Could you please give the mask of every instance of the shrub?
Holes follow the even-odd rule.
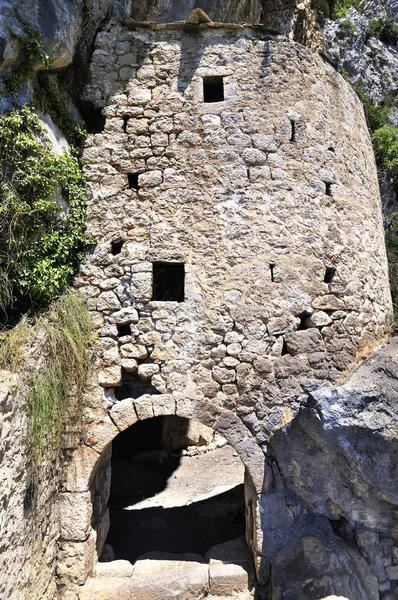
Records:
[[[385,124],[374,132],[372,138],[374,148],[376,156],[383,165],[388,174],[393,180],[397,189],[398,177],[398,128],[388,124]]]
[[[355,34],[356,32],[356,27],[354,23],[348,19],[343,19],[345,20],[341,20],[339,24],[338,35],[339,38],[346,38]]]
[[[359,12],[361,12],[360,4],[360,0],[332,0],[331,4],[332,4],[331,10],[332,18],[335,19],[341,19],[346,17],[348,12],[351,8],[355,8]]]
[[[324,27],[326,20],[330,18],[331,14],[330,7],[328,0],[311,0],[311,8],[315,13],[316,21],[320,27]]]
[[[0,118],[0,165],[1,169],[0,190],[0,309],[8,318],[14,313],[20,313],[34,306],[43,305],[59,295],[78,266],[84,250],[90,242],[84,234],[86,201],[83,178],[77,158],[66,153],[58,155],[53,152],[51,144],[43,139],[43,131],[37,113],[30,107],[26,106],[20,109],[15,109]],[[57,196],[61,195],[68,207],[64,214]]]
[[[398,43],[398,25],[394,21],[393,17],[388,17],[384,19],[378,19],[370,21],[369,27],[366,33],[367,39],[374,37],[378,39],[384,43],[394,45]]]

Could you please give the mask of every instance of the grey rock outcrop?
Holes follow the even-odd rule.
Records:
[[[62,68],[68,66],[72,61],[77,47],[79,46],[81,51],[90,45],[97,29],[106,18],[112,16],[123,17],[123,0],[7,0],[3,0],[0,5],[0,71],[18,60],[19,44],[12,34],[23,35],[23,29],[19,17],[37,27],[41,33],[43,49],[51,59],[53,68]]]
[[[386,16],[388,13],[394,16],[398,16],[398,0],[362,0],[360,4],[363,13],[367,16],[374,18]]]
[[[328,21],[323,31],[325,43],[325,52],[338,69],[347,73],[351,82],[360,85],[363,90],[368,93],[372,102],[379,105],[389,93],[395,92],[398,87],[398,53],[395,46],[387,45],[374,37],[369,37],[368,31],[370,20],[366,15],[360,14],[352,7],[345,18],[335,21]],[[348,27],[344,25],[348,23]]]
[[[278,571],[279,556],[284,556],[285,561],[293,560],[298,547],[306,548],[302,536],[298,533],[309,514],[326,518],[332,523],[335,531],[350,545],[360,551],[378,578],[380,593],[395,588],[396,554],[398,547],[398,490],[395,471],[398,460],[398,404],[398,339],[394,338],[387,346],[375,353],[350,375],[343,384],[332,388],[323,387],[307,397],[298,416],[288,425],[273,436],[269,446],[269,455],[280,480],[278,496],[279,507],[294,507],[293,514],[285,508],[286,520],[279,519],[279,528],[275,528],[274,543],[276,562],[271,569],[273,578]],[[347,589],[335,588],[321,591],[356,598],[373,598],[372,592],[362,595]],[[319,545],[320,557],[317,567],[327,561],[325,551]],[[290,537],[293,531],[300,540],[292,549]],[[277,541],[288,539],[290,544],[279,550]],[[348,562],[352,559],[359,569],[359,563],[351,557]],[[339,557],[346,553],[339,549]],[[369,581],[371,591],[374,583]]]
[[[274,559],[271,573],[270,600],[316,600],[330,595],[334,595],[352,600],[379,600],[379,595],[376,576],[370,571],[366,562],[360,554],[342,539],[334,535],[331,525],[326,519],[313,518],[296,531],[289,544]]]

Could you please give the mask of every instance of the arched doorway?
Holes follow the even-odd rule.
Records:
[[[136,423],[115,438],[112,445],[111,474],[111,484],[109,505],[110,527],[102,559],[126,559],[133,563],[141,556],[151,552],[180,554],[191,553],[204,557],[214,546],[245,536],[244,466],[237,454],[222,436],[198,422],[173,415],[156,417]]]
[[[153,417],[166,416],[177,416],[196,421],[223,436],[242,461],[245,471],[244,487],[246,510],[246,535],[247,545],[251,549],[257,576],[261,580],[261,550],[263,542],[260,521],[260,508],[261,496],[264,491],[266,465],[263,452],[250,432],[236,414],[204,398],[191,398],[177,394],[147,394],[136,399],[127,398],[108,405],[107,412],[99,413],[96,421],[92,422],[82,443],[72,456],[65,480],[65,488],[60,499],[60,532],[57,573],[59,585],[64,589],[83,585],[89,577],[96,573],[98,558],[102,553],[109,530],[109,503],[111,476],[111,457],[112,443],[123,432],[138,422],[151,421]]]

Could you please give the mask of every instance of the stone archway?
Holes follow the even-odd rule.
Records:
[[[204,399],[192,399],[169,394],[151,395],[147,394],[137,399],[128,398],[114,404],[90,430],[86,436],[83,444],[75,451],[68,469],[65,484],[65,490],[60,497],[59,509],[60,513],[60,537],[57,572],[60,585],[66,590],[71,586],[82,585],[91,573],[102,549],[109,527],[107,508],[110,479],[110,467],[111,445],[116,436],[139,421],[159,416],[173,415],[195,420],[221,434],[239,455],[245,468],[246,531],[248,544],[253,553],[255,563],[257,570],[260,563],[261,548],[262,542],[259,515],[259,503],[263,487],[265,462],[263,453],[242,421],[232,412]],[[103,488],[103,496],[98,498],[98,491]]]

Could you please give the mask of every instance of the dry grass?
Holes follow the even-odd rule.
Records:
[[[0,337],[0,367],[20,372],[24,381],[24,392],[28,407],[29,416],[28,437],[29,450],[33,464],[38,467],[45,458],[55,459],[61,455],[63,434],[69,422],[76,422],[79,418],[84,390],[91,365],[91,347],[93,339],[93,332],[91,320],[83,299],[77,293],[68,292],[50,306],[49,310],[34,320],[23,319],[15,328],[5,332]],[[33,345],[40,351],[40,355],[35,357],[36,369],[32,371],[29,367],[29,348]]]
[[[390,331],[382,337],[377,339],[373,339],[369,340],[358,350],[349,366],[344,370],[335,385],[342,383],[355,368],[359,366],[361,362],[362,362],[367,358],[379,347],[385,344],[390,338]]]

